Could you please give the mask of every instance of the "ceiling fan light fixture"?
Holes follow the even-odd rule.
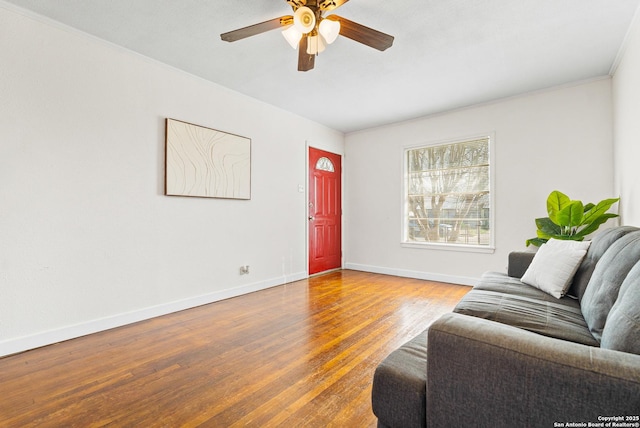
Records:
[[[323,37],[319,33],[314,35],[307,36],[308,41],[307,44],[307,54],[312,55],[316,55],[324,51],[326,47],[326,43]]]
[[[306,34],[310,32],[314,29],[316,24],[316,20],[315,13],[309,8],[305,6],[297,9],[294,14],[294,25],[301,33]]]
[[[328,19],[324,19],[320,22],[318,31],[322,36],[325,40],[328,45],[334,42],[338,36],[340,31],[340,22]]]
[[[295,25],[291,25],[281,33],[293,49],[297,49],[299,43],[302,37],[302,33],[299,31]]]
[[[363,25],[333,14],[323,17],[323,13],[329,13],[347,3],[350,0],[284,0],[292,8],[293,13],[224,33],[220,34],[222,41],[232,42],[274,30],[279,29],[291,47],[298,51],[298,71],[306,72],[313,69],[315,65],[315,56],[326,49],[327,45],[334,43],[338,36],[343,36],[352,40],[380,51],[384,51],[393,45],[394,37]]]

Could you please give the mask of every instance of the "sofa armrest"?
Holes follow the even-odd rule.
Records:
[[[532,261],[535,255],[535,252],[515,251],[508,254],[508,276],[516,278],[521,278],[524,274],[528,268]]]
[[[555,422],[602,422],[597,418],[605,416],[638,416],[640,405],[640,356],[578,344],[548,337],[491,321],[451,312],[440,318],[429,327],[428,334],[426,415],[428,427],[461,426],[494,427],[537,426],[553,427]]]

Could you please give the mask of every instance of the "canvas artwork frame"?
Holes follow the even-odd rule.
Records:
[[[165,195],[248,200],[251,199],[251,139],[222,131],[174,119],[167,118],[165,128]]]

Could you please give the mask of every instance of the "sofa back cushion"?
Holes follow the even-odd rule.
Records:
[[[607,317],[617,298],[620,287],[629,272],[640,259],[640,231],[633,231],[615,241],[602,256],[596,266],[580,302],[580,306],[585,320],[592,334],[596,340],[600,341]]]
[[[601,346],[603,348],[632,353],[640,355],[640,262],[634,266],[625,279],[620,288],[618,297],[607,318],[605,326],[602,333]]]
[[[588,251],[574,275],[572,284],[567,293],[567,295],[577,298],[581,300],[597,263],[612,243],[629,233],[640,230],[640,228],[629,226],[621,226],[603,230],[596,234],[593,238]]]

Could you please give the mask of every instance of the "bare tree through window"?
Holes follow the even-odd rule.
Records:
[[[489,246],[491,226],[490,221],[490,166],[489,137],[484,137],[467,141],[429,146],[406,150],[407,183],[406,242],[424,242]]]

